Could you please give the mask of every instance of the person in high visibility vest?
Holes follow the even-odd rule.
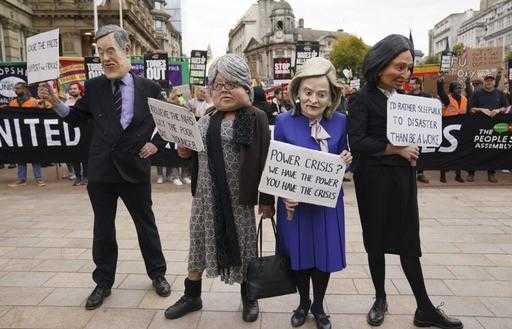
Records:
[[[449,94],[447,95],[444,89],[444,78],[442,75],[437,81],[437,93],[443,105],[442,114],[443,117],[449,117],[461,115],[466,115],[468,108],[468,99],[462,93],[462,85],[457,81],[452,81],[449,85]],[[461,175],[461,170],[456,170],[456,175],[455,180],[460,183],[464,183],[465,182]],[[446,183],[446,170],[441,170],[440,180],[442,183]]]

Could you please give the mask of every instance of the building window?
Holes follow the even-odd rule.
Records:
[[[283,30],[284,26],[282,21],[278,21],[277,24],[277,29],[279,30]]]
[[[5,55],[5,47],[4,38],[3,27],[1,23],[0,24],[0,61],[4,61],[6,60]]]
[[[163,22],[159,20],[155,20],[155,30],[160,31],[164,30],[163,29]]]

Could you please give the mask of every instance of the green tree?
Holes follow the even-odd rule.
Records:
[[[462,43],[457,43],[453,45],[452,50],[455,56],[460,56],[464,52],[465,48],[464,44]]]
[[[359,38],[353,35],[348,35],[342,37],[337,40],[330,54],[330,59],[340,76],[341,76],[343,69],[351,69],[354,75],[358,75],[361,70],[364,59],[369,49],[369,47]]]
[[[427,56],[424,61],[424,64],[440,64],[440,60],[439,56],[434,55],[432,56]]]
[[[512,51],[511,51],[507,53],[506,58],[507,61],[512,60]]]

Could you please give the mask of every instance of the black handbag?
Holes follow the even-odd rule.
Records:
[[[263,237],[262,226],[263,218],[261,218],[258,227],[259,254],[257,258],[253,259],[248,263],[247,276],[247,295],[249,300],[253,300],[279,296],[296,293],[296,283],[292,272],[290,266],[289,258],[278,254],[278,239],[275,221],[274,218],[270,219],[273,229],[276,242],[276,254],[272,256],[267,256],[263,257]]]

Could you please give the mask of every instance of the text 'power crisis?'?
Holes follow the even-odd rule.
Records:
[[[302,202],[307,203],[334,208],[336,206],[341,189],[346,166],[342,161],[339,155],[308,149],[276,141],[271,141],[263,174],[260,181],[259,191],[265,193]]]
[[[391,144],[397,146],[402,146],[415,145],[423,147],[439,147],[442,142],[442,105],[440,101],[436,99],[423,97],[399,94],[396,93],[388,98],[387,107],[387,137]]]

